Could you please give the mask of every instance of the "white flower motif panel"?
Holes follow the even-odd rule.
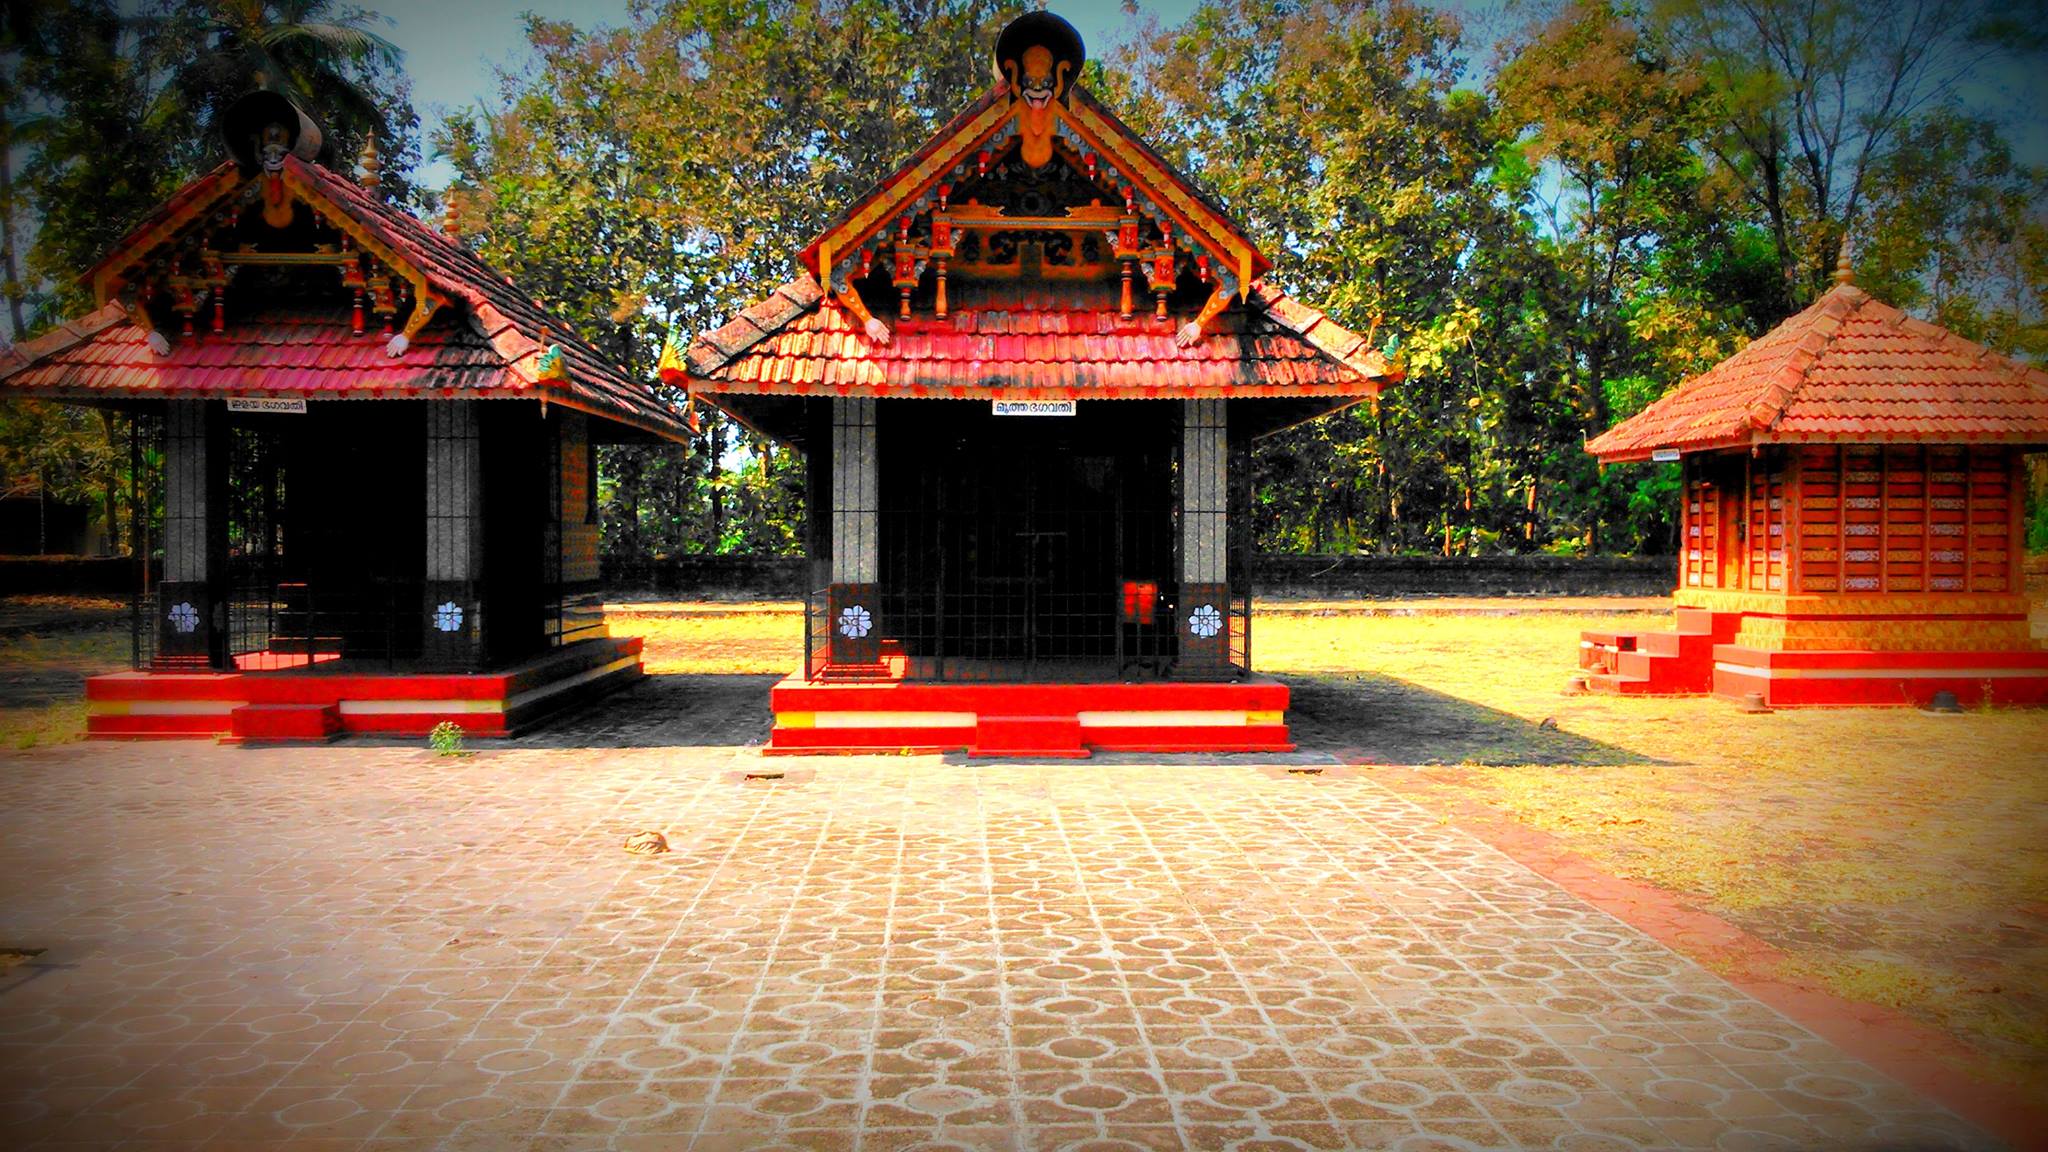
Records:
[[[1203,604],[1192,611],[1189,616],[1188,627],[1191,633],[1205,639],[1215,637],[1223,628],[1223,619],[1217,608],[1209,604]]]
[[[842,636],[851,639],[860,639],[868,635],[872,626],[872,618],[870,613],[864,606],[852,605],[842,609],[837,622],[837,629]]]
[[[444,633],[458,632],[463,628],[464,612],[461,606],[451,600],[436,607],[434,614],[434,625],[437,630]]]
[[[167,613],[168,619],[176,632],[182,634],[190,634],[196,631],[199,620],[195,607],[189,602],[181,602],[172,606]]]

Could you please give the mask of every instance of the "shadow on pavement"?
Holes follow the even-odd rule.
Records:
[[[1293,692],[1289,720],[1300,753],[1263,760],[1288,761],[1329,757],[1395,764],[1616,765],[1657,763],[1647,756],[1380,675],[1316,676],[1278,676]],[[766,743],[772,724],[768,695],[778,675],[652,675],[630,690],[592,702],[504,745],[515,748],[586,748],[741,747]],[[1234,756],[1203,757],[1225,763],[1245,761]]]
[[[766,743],[772,724],[768,693],[780,675],[729,675],[669,674],[651,675],[626,691],[606,696],[548,721],[542,728],[504,743],[506,748],[634,748],[736,746]]]
[[[1353,759],[1392,764],[1583,765],[1653,764],[1659,762],[1630,750],[1550,728],[1523,718],[1379,674],[1317,676],[1277,675],[1293,692],[1288,719],[1295,741],[1304,751],[1319,750]]]

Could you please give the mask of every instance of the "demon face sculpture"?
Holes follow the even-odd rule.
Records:
[[[1065,21],[1049,13],[1037,12],[1021,17],[1003,31],[996,48],[997,70],[1007,85],[1016,113],[1022,160],[1033,169],[1042,168],[1052,160],[1059,106],[1066,103],[1070,88],[1085,56],[1079,34]]]

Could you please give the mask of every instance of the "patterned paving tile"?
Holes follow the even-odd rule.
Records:
[[[454,761],[400,748],[72,747],[7,758],[0,774],[0,945],[49,950],[0,976],[0,1127],[6,1147],[461,1149],[1391,1149],[1758,1150],[1880,1143],[1974,1150],[1993,1142],[1687,961],[1359,775],[1312,779],[1238,763],[978,764],[925,757],[822,761],[774,782],[744,780],[753,753],[729,747],[573,749],[517,745]],[[636,858],[620,842],[643,827],[665,831],[673,852]]]

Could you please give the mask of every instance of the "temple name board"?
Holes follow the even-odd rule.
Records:
[[[996,399],[991,401],[993,416],[1059,416],[1070,417],[1075,415],[1077,402],[1073,400],[1012,400]]]
[[[229,397],[226,402],[228,412],[237,413],[307,414],[307,401],[301,398],[253,397]]]

